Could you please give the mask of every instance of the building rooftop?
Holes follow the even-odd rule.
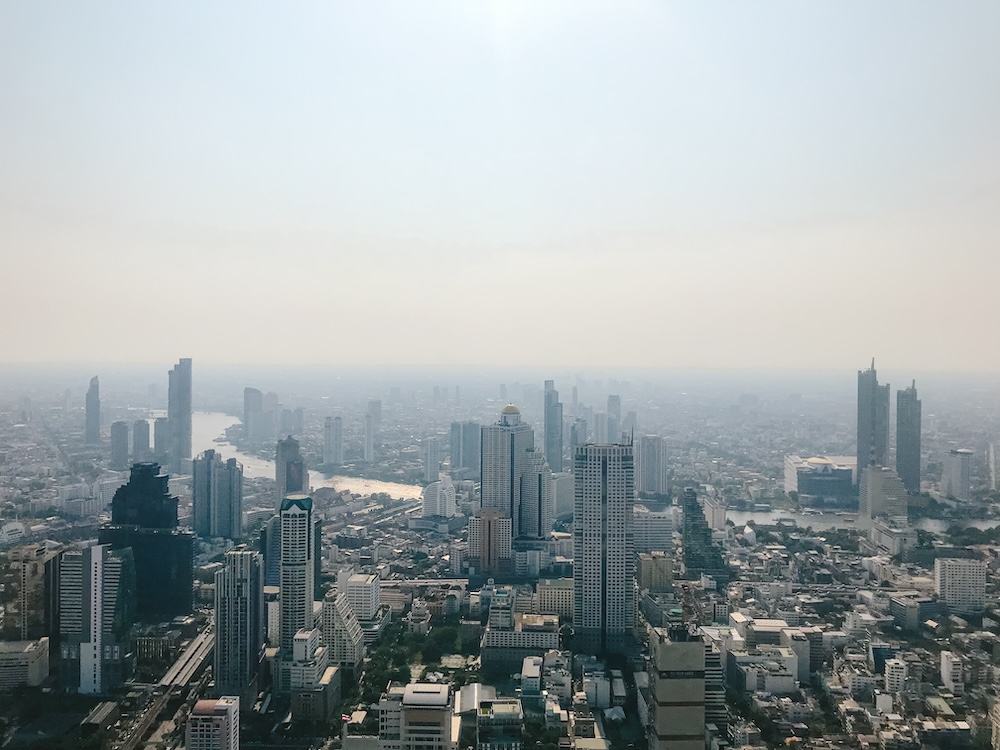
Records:
[[[427,683],[411,683],[405,686],[403,701],[404,705],[413,706],[444,707],[449,704],[449,686]]]

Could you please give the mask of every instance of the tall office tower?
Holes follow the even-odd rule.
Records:
[[[213,674],[216,694],[241,696],[247,708],[252,706],[257,693],[257,680],[263,659],[265,640],[265,613],[263,595],[263,562],[260,553],[243,544],[226,551],[224,566],[215,574],[215,637]]]
[[[244,391],[243,430],[244,436],[250,440],[258,440],[264,438],[264,397],[262,392],[256,388],[246,387]]]
[[[343,430],[342,417],[326,417],[324,421],[324,430],[323,461],[325,465],[334,466],[339,466],[343,464]]]
[[[189,715],[185,733],[185,750],[240,750],[240,725],[239,716],[241,703],[239,696],[233,695],[212,699],[204,699],[196,701]]]
[[[440,479],[426,486],[422,492],[422,517],[443,517],[450,518],[456,515],[458,511],[456,503],[456,491],[450,476],[445,475]]]
[[[506,513],[497,509],[483,508],[469,519],[469,552],[470,566],[480,573],[509,572],[512,566],[512,520]]]
[[[717,644],[705,641],[704,645],[705,651],[705,718],[706,724],[714,724],[722,736],[726,736],[729,722],[729,713],[726,705],[725,682],[721,651]]]
[[[728,580],[728,574],[721,551],[713,541],[711,530],[707,522],[703,509],[699,503],[696,491],[692,487],[684,490],[682,502],[683,556],[686,578],[697,578],[704,574]]]
[[[636,448],[636,463],[637,489],[639,493],[655,495],[667,494],[669,490],[667,452],[665,443],[662,437],[653,435],[646,435],[638,438]]]
[[[284,659],[291,658],[295,634],[300,630],[311,630],[313,623],[314,579],[314,534],[312,498],[304,494],[292,494],[283,499],[280,512],[280,568],[281,610],[279,646]]]
[[[65,684],[74,691],[87,694],[107,694],[122,685],[131,672],[133,653],[130,636],[135,613],[136,580],[131,549],[112,550],[109,545],[101,544],[80,549],[68,549],[62,556],[59,587],[60,595],[59,611],[62,669]]]
[[[192,457],[192,359],[183,357],[168,373],[168,423],[170,427],[170,450],[171,468],[178,474],[181,470],[181,461]]]
[[[886,467],[869,464],[862,472],[859,488],[859,513],[857,524],[859,528],[870,529],[875,519],[880,517],[888,520],[891,525],[905,524],[907,519],[908,501],[906,489],[894,471]]]
[[[879,385],[873,358],[871,368],[865,371],[858,371],[857,434],[857,466],[859,471],[869,464],[873,455],[876,464],[880,466],[886,465],[889,435],[890,384]]]
[[[374,430],[378,430],[381,426],[382,420],[382,402],[378,399],[369,399],[367,406],[367,414],[372,416]]]
[[[243,466],[233,458],[226,460],[210,448],[204,452],[192,462],[192,504],[194,532],[199,536],[237,540],[242,539]]]
[[[153,432],[153,436],[154,448],[153,446],[154,460],[157,462],[166,462],[169,457],[169,450],[170,440],[169,431],[170,429],[167,417],[157,417],[154,421]]]
[[[132,460],[135,462],[147,462],[152,460],[152,455],[150,439],[150,429],[149,422],[145,419],[139,419],[134,422],[132,430],[133,438]]]
[[[193,533],[178,528],[178,500],[168,492],[168,477],[155,462],[133,464],[128,483],[119,488],[112,499],[112,515],[111,524],[100,527],[98,537],[100,544],[110,544],[114,550],[132,547],[135,569],[136,591],[136,616],[140,621],[157,623],[191,613],[193,605]]]
[[[921,406],[914,381],[908,389],[897,391],[896,435],[896,471],[908,492],[915,494],[920,493],[921,455]]]
[[[571,416],[575,420],[578,416],[579,401],[578,396],[578,387],[574,385],[571,391],[571,408],[572,412]]]
[[[940,493],[946,497],[953,497],[958,500],[967,501],[971,499],[971,462],[974,452],[968,449],[953,449],[945,456],[940,489]]]
[[[621,397],[618,395],[609,395],[607,399],[607,413],[614,417],[616,424],[621,424]]]
[[[690,632],[686,625],[669,629],[653,628],[651,634],[650,692],[648,742],[649,750],[704,750],[706,717],[706,648],[700,637]]]
[[[346,594],[332,588],[324,597],[322,615],[322,625],[323,641],[330,653],[330,662],[351,670],[354,678],[359,678],[365,652],[362,629],[357,616],[350,604]]]
[[[363,458],[365,462],[370,463],[374,462],[374,437],[376,428],[375,423],[375,419],[371,413],[367,413],[365,417],[364,444]]]
[[[281,506],[283,500],[287,495],[309,492],[308,473],[301,455],[299,443],[296,439],[290,436],[277,442],[275,459],[277,507]]]
[[[95,375],[90,381],[86,395],[85,406],[85,442],[89,444],[95,444],[100,443],[101,409],[99,389],[99,379]]]
[[[573,543],[574,563],[574,632],[582,650],[588,653],[620,652],[630,643],[636,621],[634,583],[633,507],[635,494],[634,485],[633,447],[629,444],[587,444],[576,448],[574,459],[575,490]]]
[[[111,424],[110,432],[111,448],[110,466],[112,470],[119,471],[123,471],[128,469],[129,461],[129,431],[128,424],[123,421],[117,421]]]
[[[671,553],[673,548],[673,536],[674,526],[673,507],[669,505],[638,504],[634,505],[634,515],[633,524],[635,549],[637,553],[659,551]]]
[[[450,434],[450,462],[452,470],[465,469],[471,470],[474,474],[478,474],[480,470],[480,451],[481,425],[473,420],[463,422],[452,422]]]
[[[37,640],[48,636],[51,648],[56,646],[59,634],[58,588],[61,549],[52,549],[46,544],[32,544],[8,550],[7,555],[11,565],[12,578],[8,582],[7,601],[0,631],[0,640],[15,641]]]
[[[559,401],[558,391],[554,387],[554,381],[546,379],[544,394],[544,435],[545,455],[549,466],[553,472],[561,472],[563,468],[563,405]]]
[[[554,516],[554,489],[552,472],[546,461],[546,457],[540,450],[528,450],[525,468],[521,478],[520,502],[521,536],[536,539],[548,539],[551,533]]]
[[[441,458],[440,455],[440,444],[437,437],[432,436],[424,438],[423,446],[424,481],[431,482],[435,481],[439,478]]]
[[[637,427],[637,415],[635,410],[629,410],[626,414],[622,421],[620,428],[623,433],[630,434],[634,433]]]
[[[935,592],[939,598],[953,613],[974,613],[983,611],[988,570],[987,563],[981,560],[954,558],[939,558],[935,560],[934,573]]]
[[[579,418],[575,420],[570,429],[570,448],[575,453],[576,446],[587,444],[588,430],[586,421]]]
[[[521,422],[520,410],[511,403],[501,410],[500,420],[495,424],[481,427],[481,491],[482,509],[498,509],[512,519],[512,533],[516,536],[520,535],[520,499],[521,479],[527,463],[527,451],[534,448],[534,434],[530,426]]]

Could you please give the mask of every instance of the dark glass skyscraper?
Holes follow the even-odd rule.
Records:
[[[183,357],[168,374],[168,418],[170,443],[169,448],[170,467],[175,473],[180,471],[182,459],[192,458],[192,359]]]
[[[156,463],[138,463],[133,465],[129,482],[117,490],[112,501],[112,523],[100,528],[98,537],[101,544],[110,544],[114,550],[132,547],[135,564],[137,600],[136,616],[144,622],[160,622],[191,613],[193,605],[193,534],[178,528],[178,499],[169,494],[167,476]]]
[[[860,479],[861,472],[873,459],[878,466],[886,466],[889,437],[890,385],[879,385],[873,358],[870,370],[858,371],[857,432],[857,478]]]
[[[95,444],[100,443],[101,410],[98,377],[94,376],[91,380],[86,394],[85,407],[85,442],[89,444]]]
[[[897,391],[896,462],[897,474],[908,492],[914,494],[920,492],[921,460],[921,405],[914,382],[905,390]]]
[[[257,692],[257,678],[263,660],[266,618],[264,613],[262,557],[258,552],[244,545],[230,549],[226,554],[223,568],[215,573],[215,635],[214,664],[215,694],[220,695],[237,695],[251,707]]]
[[[552,472],[561,472],[563,468],[563,406],[559,399],[559,393],[554,387],[554,381],[546,379],[544,393],[544,437],[545,457]]]
[[[683,529],[682,541],[685,576],[690,579],[699,577],[704,574],[723,579],[728,579],[728,574],[720,548],[715,544],[702,507],[698,501],[696,489],[686,488],[682,499]]]

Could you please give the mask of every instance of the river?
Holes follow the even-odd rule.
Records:
[[[240,422],[238,418],[219,412],[194,412],[192,423],[192,446],[194,456],[208,449],[213,449],[225,459],[236,458],[243,466],[245,476],[249,478],[275,478],[275,462],[242,452],[230,442],[216,442],[217,438],[223,437],[229,427]],[[361,495],[384,493],[396,499],[420,499],[422,490],[420,486],[338,475],[329,476],[310,470],[310,486],[315,487],[332,487],[340,491],[345,490]]]

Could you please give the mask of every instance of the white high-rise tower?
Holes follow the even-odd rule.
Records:
[[[528,465],[528,451],[534,449],[534,433],[530,426],[521,422],[520,410],[515,406],[510,404],[503,408],[498,423],[482,427],[481,454],[481,465],[482,479],[481,488],[482,508],[499,510],[512,520],[512,532],[517,537],[521,532],[521,479]]]
[[[313,503],[311,497],[301,494],[287,496],[282,502],[280,514],[280,629],[279,647],[282,655],[291,658],[295,635],[300,630],[311,630],[313,625],[314,572],[314,554]]]

